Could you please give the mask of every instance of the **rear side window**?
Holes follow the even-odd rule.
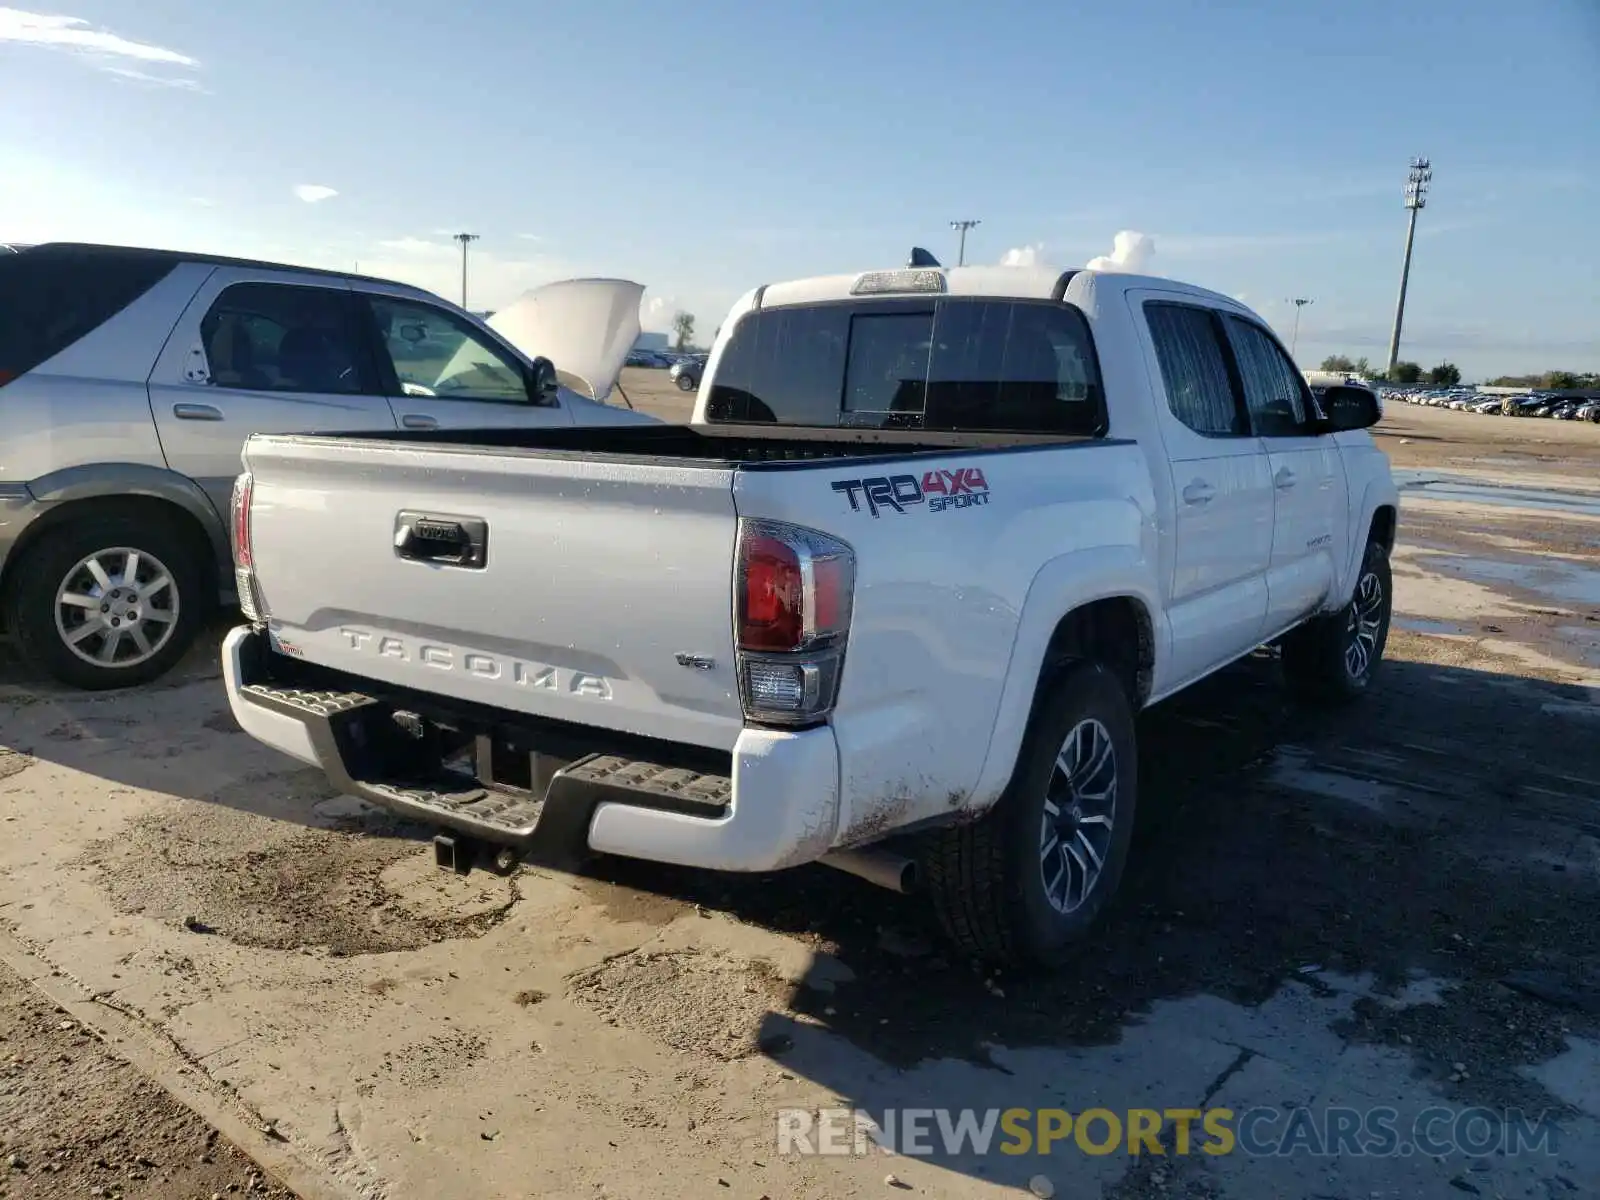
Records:
[[[350,293],[337,289],[262,283],[239,283],[223,290],[200,325],[212,386],[249,390],[345,394],[376,392],[367,354],[355,330]]]
[[[19,253],[0,253],[0,384],[23,374],[76,343],[139,298],[173,269],[175,259],[105,249],[40,247]]]
[[[1245,436],[1249,432],[1245,414],[1237,402],[1216,317],[1208,310],[1192,306],[1150,302],[1143,306],[1160,368],[1170,410],[1186,427],[1207,436]]]
[[[911,428],[945,431],[1035,432],[1095,436],[1105,431],[1104,399],[1088,324],[1077,309],[1059,303],[958,298],[935,301],[899,300],[759,310],[743,318],[725,347],[706,407],[712,422],[768,422],[788,425]]]

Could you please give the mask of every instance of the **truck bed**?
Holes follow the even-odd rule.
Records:
[[[981,433],[756,425],[661,425],[607,427],[407,430],[306,435],[295,440],[365,441],[418,446],[433,451],[531,453],[544,456],[721,468],[778,468],[793,464],[813,464],[823,460],[866,460],[949,453],[952,449],[986,452],[1047,447],[1107,440],[1057,434]]]

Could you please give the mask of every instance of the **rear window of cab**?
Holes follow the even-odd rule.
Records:
[[[1106,428],[1105,402],[1089,324],[1077,308],[1062,302],[957,297],[877,300],[758,309],[742,317],[723,350],[705,410],[709,422],[1102,436]]]

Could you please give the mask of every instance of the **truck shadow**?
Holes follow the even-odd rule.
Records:
[[[607,879],[687,898],[740,920],[807,940],[819,965],[766,1014],[757,1045],[787,1071],[826,1089],[842,1106],[1006,1109],[1020,1106],[1193,1105],[1238,1048],[1193,1013],[1282,1011],[1285,990],[1342,1013],[1313,1019],[1321,1038],[1374,1044],[1410,1056],[1417,1076],[1469,1103],[1552,1105],[1522,1069],[1562,1052],[1572,1032],[1600,1033],[1600,959],[1590,933],[1600,921],[1599,697],[1586,688],[1409,661],[1386,662],[1380,690],[1352,709],[1322,713],[1287,705],[1273,657],[1263,653],[1141,717],[1141,821],[1118,900],[1099,932],[1058,974],[996,972],[949,951],[917,898],[896,896],[821,867],[761,878],[710,877],[637,863],[604,863]],[[1594,1016],[1561,1009],[1510,990],[1500,981],[1519,973],[1587,982]],[[946,1168],[1024,1187],[1041,1160],[935,1154]],[[1421,979],[1450,980],[1450,1004],[1414,1007],[1382,998],[1409,995]],[[1196,1084],[1191,1041],[1227,1055]],[[1174,1062],[1152,1062],[1148,1042],[1175,1037]],[[1452,1062],[1473,1060],[1472,1083],[1449,1084]],[[1337,981],[1364,980],[1360,991],[1335,1000]],[[1144,1072],[1143,1097],[1125,1094]]]

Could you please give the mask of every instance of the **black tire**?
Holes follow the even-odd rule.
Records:
[[[128,515],[103,512],[67,523],[45,535],[14,568],[7,599],[7,622],[21,657],[31,668],[66,684],[90,691],[138,685],[162,676],[183,656],[215,608],[217,588],[209,562],[178,524],[157,514]],[[74,608],[65,608],[58,628],[57,593],[73,576],[87,589],[100,586],[77,566],[91,556],[105,555],[102,567],[128,564],[123,550],[138,551],[134,582],[142,587],[159,583],[162,572],[171,580],[168,586],[132,602],[126,611],[143,619],[119,627],[112,663],[105,665],[82,658],[67,642],[62,627],[71,632],[90,620],[112,621],[110,606],[99,614],[88,608],[81,618]],[[129,632],[135,624],[153,652],[144,657]],[[83,642],[87,650],[105,644],[108,635],[91,633]],[[145,616],[148,611],[173,615],[170,621]],[[114,590],[126,597],[127,588],[101,589],[108,597]]]
[[[1282,664],[1288,686],[1298,697],[1315,704],[1346,704],[1366,694],[1381,665],[1391,621],[1393,593],[1392,576],[1387,551],[1374,540],[1367,545],[1351,601],[1337,613],[1313,619],[1282,639]]]
[[[676,384],[679,390],[686,391],[694,390],[696,386],[696,381],[693,376],[686,372],[678,374],[676,380]]]
[[[1071,666],[1057,679],[1034,713],[1011,784],[995,807],[974,823],[937,830],[925,836],[921,867],[925,887],[946,935],[964,952],[988,961],[1021,967],[1061,966],[1071,948],[1091,931],[1120,883],[1136,818],[1137,768],[1133,713],[1125,688],[1105,665],[1085,662]],[[1098,836],[1101,803],[1077,792],[1057,765],[1058,756],[1072,752],[1067,739],[1093,725],[1109,744],[1112,800],[1106,836]],[[1070,906],[1072,881],[1078,862],[1091,863],[1094,849],[1102,862],[1097,876],[1076,875],[1084,897]],[[1066,873],[1066,909],[1050,897],[1048,874],[1053,866]],[[1098,793],[1107,779],[1104,773],[1082,775],[1078,781]],[[1064,821],[1055,831],[1057,852],[1048,854],[1052,806]],[[1074,862],[1059,847],[1064,839],[1073,846]],[[1078,826],[1070,814],[1079,809],[1086,822]],[[1072,808],[1051,801],[1071,796]]]

